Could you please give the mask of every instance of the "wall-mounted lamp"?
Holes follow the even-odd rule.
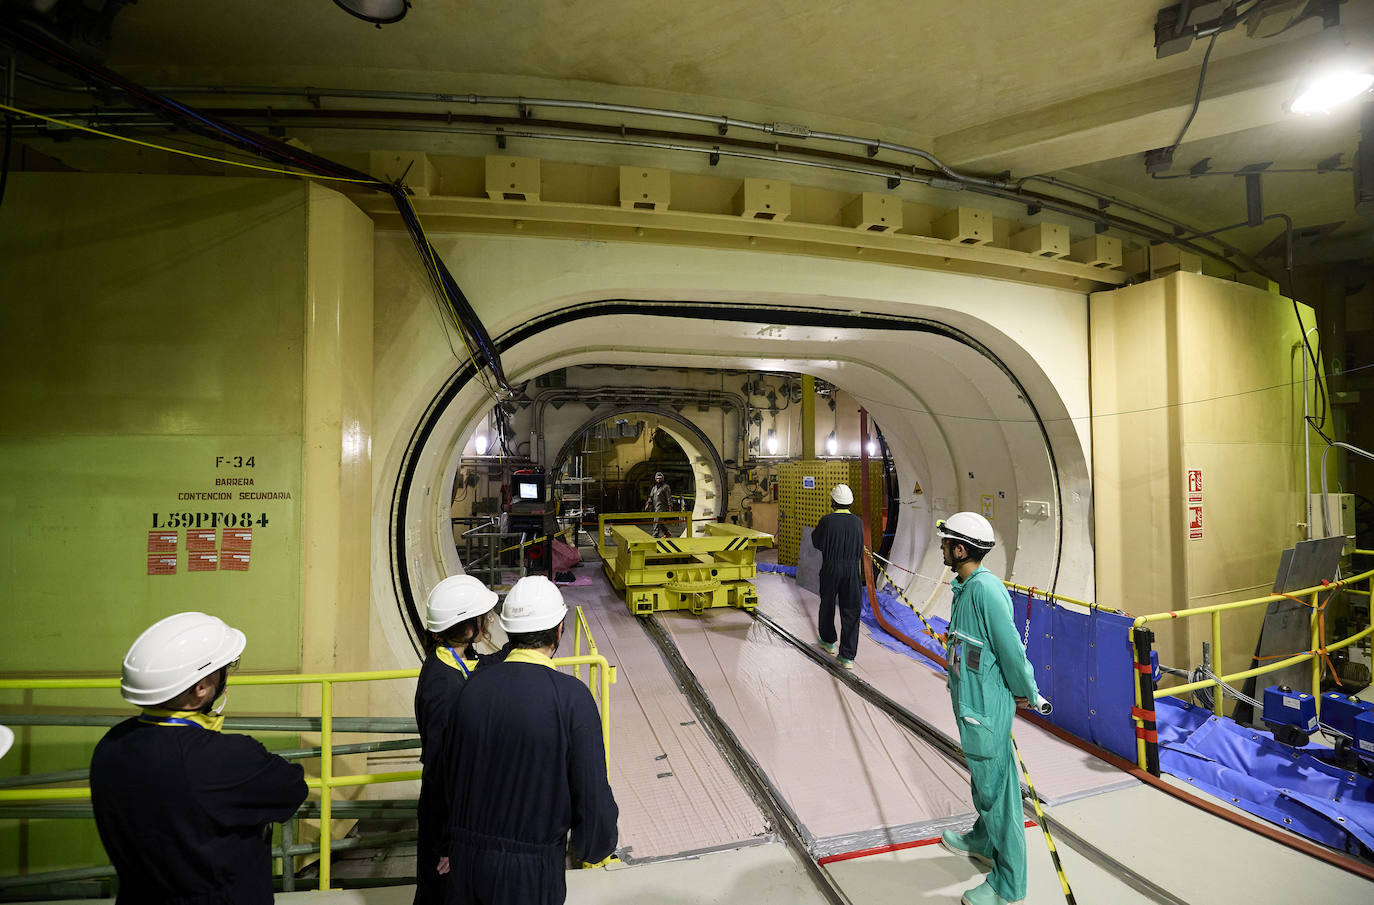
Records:
[[[405,16],[411,4],[405,0],[333,0],[341,9],[358,18],[379,26],[397,22]]]
[[[775,429],[769,429],[767,433],[765,444],[768,455],[776,455],[779,444],[777,434]]]
[[[832,455],[836,455],[838,447],[836,433],[832,430],[827,438],[826,445],[827,454]]]
[[[487,434],[478,432],[474,438],[474,443],[476,454],[480,456],[485,455],[489,446],[489,439]]]
[[[867,443],[867,452],[870,457],[875,457],[878,453],[878,445],[876,439],[870,437]]]

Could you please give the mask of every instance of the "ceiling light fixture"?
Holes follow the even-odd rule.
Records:
[[[872,457],[876,456],[878,452],[878,446],[876,440],[872,438],[870,438],[867,443],[867,451],[869,456]]]
[[[353,16],[378,26],[397,22],[405,16],[410,6],[409,0],[334,0],[335,4]]]
[[[779,442],[775,429],[769,429],[767,435],[765,443],[768,455],[776,455],[779,446]]]
[[[489,439],[485,433],[477,433],[474,438],[474,445],[476,453],[479,457],[485,455],[489,446]]]
[[[1292,112],[1302,114],[1325,113],[1338,106],[1368,92],[1374,84],[1374,73],[1350,69],[1328,70],[1312,78],[1302,87],[1290,106]]]
[[[832,456],[836,454],[838,448],[836,435],[833,430],[829,435],[826,442],[827,453]]]

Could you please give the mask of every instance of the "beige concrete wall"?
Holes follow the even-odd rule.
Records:
[[[1092,295],[1090,315],[1098,600],[1138,615],[1245,599],[1269,593],[1280,551],[1300,539],[1304,512],[1302,493],[1301,364],[1294,349],[1300,333],[1290,300],[1245,285],[1181,272],[1145,284]],[[1184,668],[1201,662],[1201,641],[1210,640],[1210,624],[1206,618],[1160,626],[1157,643],[1163,662]],[[1223,671],[1235,671],[1249,666],[1264,609],[1259,608],[1223,621]],[[1186,487],[1188,469],[1203,470],[1203,537],[1190,539]]]

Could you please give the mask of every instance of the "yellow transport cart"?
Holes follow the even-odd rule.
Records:
[[[750,611],[757,605],[757,593],[752,581],[757,573],[755,550],[773,545],[772,535],[731,524],[709,522],[704,525],[705,536],[656,538],[634,524],[613,524],[618,520],[643,520],[644,513],[602,514],[599,518],[600,551],[605,571],[616,590],[622,591],[631,614],[648,615],[661,610],[689,610],[697,615],[709,607],[733,606]]]

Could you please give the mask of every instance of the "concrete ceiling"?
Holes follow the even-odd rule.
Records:
[[[1245,219],[1243,181],[1228,177],[1153,181],[1143,172],[1142,152],[1172,143],[1191,108],[1206,42],[1163,60],[1154,59],[1153,24],[1163,0],[1063,0],[1042,4],[986,0],[696,0],[509,0],[499,3],[416,0],[403,22],[377,29],[350,16],[327,0],[236,0],[232,3],[142,0],[118,13],[106,64],[144,84],[293,86],[557,97],[674,108],[870,136],[929,149],[951,166],[975,173],[1051,174],[1144,204],[1207,230]],[[1282,109],[1308,65],[1334,36],[1313,19],[1271,39],[1249,38],[1242,26],[1217,38],[1200,107],[1176,158],[1175,174],[1205,156],[1222,171],[1271,160],[1276,168],[1309,169],[1338,152],[1347,167],[1358,139],[1358,107],[1321,117],[1297,117]],[[1374,237],[1374,221],[1355,216],[1349,172],[1265,176],[1266,211],[1287,210],[1300,226],[1340,222],[1336,235]],[[1341,7],[1341,37],[1354,57],[1374,61],[1374,1],[1351,0]],[[1226,234],[1251,253],[1272,239],[1274,226]]]

